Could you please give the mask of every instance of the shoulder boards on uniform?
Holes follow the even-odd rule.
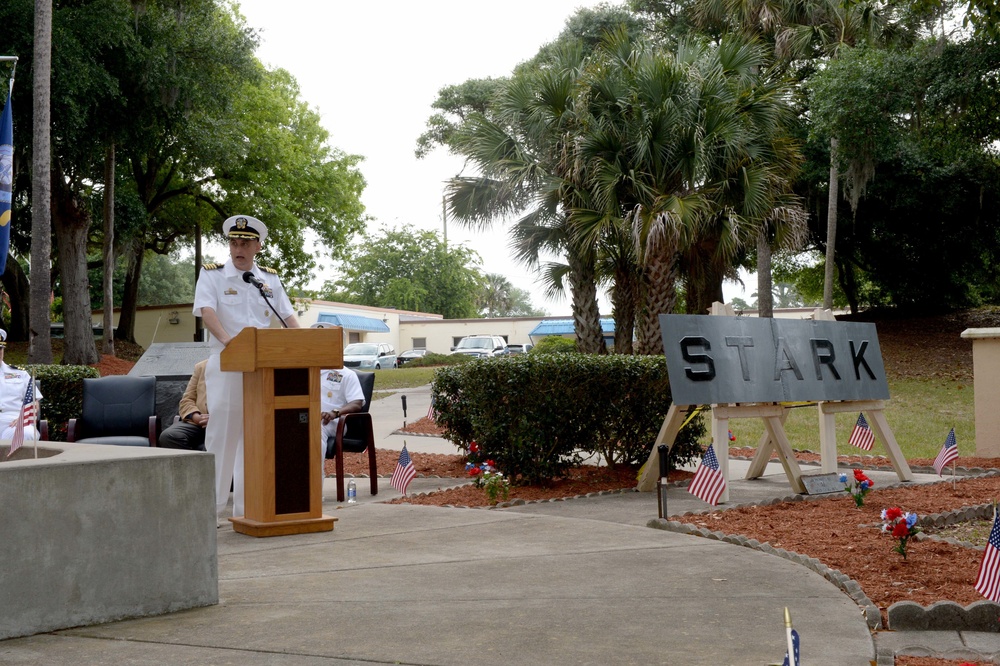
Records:
[[[214,270],[222,268],[222,265],[213,263],[209,263],[211,264],[203,264],[202,268],[205,270]]]
[[[268,273],[277,275],[277,270],[272,268],[261,266],[259,266],[260,269]]]

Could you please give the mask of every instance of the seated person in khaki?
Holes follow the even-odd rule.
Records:
[[[158,441],[159,447],[168,448],[206,451],[205,442],[205,433],[209,418],[206,399],[206,388],[205,375],[207,360],[196,364],[192,375],[179,404],[180,421],[174,423],[161,432]]]

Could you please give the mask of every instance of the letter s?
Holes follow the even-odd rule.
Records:
[[[689,351],[693,347],[699,347],[707,351],[711,351],[711,346],[709,342],[706,338],[698,336],[685,336],[680,342],[683,359],[689,363],[694,364],[705,364],[708,369],[696,371],[687,366],[685,369],[685,373],[688,378],[693,381],[710,381],[716,376],[716,372],[714,362],[711,356],[703,353],[693,354]]]

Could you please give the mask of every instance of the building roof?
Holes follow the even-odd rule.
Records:
[[[373,318],[357,315],[326,313],[319,313],[317,323],[329,323],[340,326],[346,330],[386,333],[390,331],[388,325],[381,320]]]
[[[571,335],[575,334],[574,322],[572,319],[555,319],[551,320],[543,320],[528,334],[532,336]],[[600,322],[603,334],[608,335],[614,333],[615,329],[614,318],[601,318]]]

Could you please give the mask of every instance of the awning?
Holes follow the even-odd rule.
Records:
[[[575,334],[574,323],[572,319],[562,319],[558,320],[543,320],[529,333],[529,337],[540,336],[549,336],[558,335],[560,336],[571,335]],[[613,318],[602,318],[600,321],[602,332],[605,336],[614,334],[615,326]]]
[[[386,333],[391,332],[386,323],[378,319],[356,315],[340,314],[320,313],[317,321],[320,323],[330,323],[341,327],[346,330]]]

